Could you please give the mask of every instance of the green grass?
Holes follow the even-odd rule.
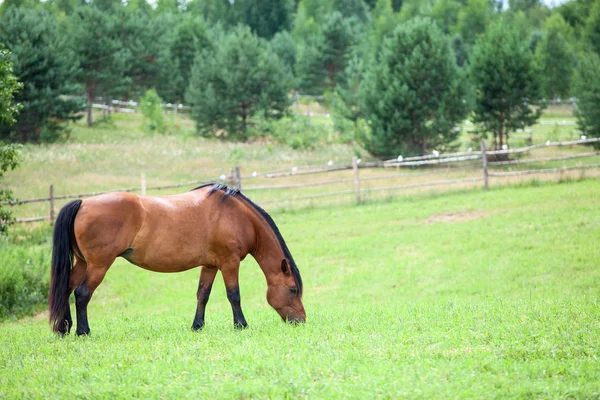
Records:
[[[285,325],[265,301],[265,278],[251,259],[242,264],[240,282],[243,308],[251,328],[241,332],[233,330],[231,312],[221,282],[216,283],[207,309],[207,327],[201,333],[191,331],[198,271],[167,275],[145,271],[120,260],[111,269],[89,305],[91,336],[58,338],[51,333],[43,315],[0,325],[0,397],[9,398],[398,398],[596,398],[600,396],[600,249],[596,240],[600,237],[598,178],[578,182],[532,185],[439,195],[402,196],[398,199],[332,208],[322,207],[273,213],[304,277],[307,323],[297,327]]]

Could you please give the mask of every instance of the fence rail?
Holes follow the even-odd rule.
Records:
[[[140,186],[124,188],[113,190],[61,195],[54,195],[54,185],[49,186],[49,196],[1,203],[12,206],[21,206],[26,204],[48,202],[50,206],[47,216],[38,216],[15,219],[20,223],[44,221],[54,222],[55,215],[55,201],[89,197],[114,191],[127,192],[139,192],[144,195],[149,189],[155,191],[185,187],[193,187],[212,182],[227,183],[242,190],[242,183],[256,179],[269,180],[279,178],[297,178],[320,174],[333,174],[352,169],[352,176],[301,183],[291,183],[267,185],[262,184],[244,187],[244,192],[285,191],[286,198],[271,199],[267,198],[257,203],[262,204],[280,204],[339,196],[354,195],[355,202],[361,202],[361,195],[371,193],[437,186],[468,184],[482,182],[485,189],[489,187],[489,178],[501,178],[554,173],[562,174],[569,171],[596,169],[600,168],[600,163],[592,163],[551,168],[544,168],[513,171],[490,171],[493,167],[503,168],[527,164],[588,158],[600,156],[600,151],[585,152],[563,156],[530,158],[500,161],[489,161],[488,156],[506,156],[527,153],[541,148],[567,146],[586,145],[600,142],[600,138],[583,139],[573,141],[561,142],[553,142],[516,149],[507,149],[492,151],[487,151],[482,141],[480,151],[473,151],[443,154],[435,152],[429,155],[403,158],[401,156],[394,160],[363,162],[355,157],[349,164],[333,164],[332,160],[324,166],[312,165],[296,167],[260,173],[254,172],[249,176],[242,176],[239,167],[234,167],[228,175],[221,175],[218,179],[186,182],[176,184],[156,186],[146,186],[145,174],[142,174]],[[396,184],[374,187],[364,187],[366,183],[385,180],[391,181],[401,178],[412,178],[443,173],[451,173],[482,174],[478,177],[470,176],[460,176],[455,179],[440,179],[423,182]],[[309,194],[291,197],[287,196],[288,191],[299,189],[316,188],[331,185],[333,191],[323,193]],[[369,176],[360,176],[360,170],[379,169],[388,173]],[[414,172],[389,173],[391,168],[406,168],[415,169],[426,166],[431,169],[419,169]],[[349,184],[346,189],[339,185]],[[476,166],[473,161],[479,161]]]

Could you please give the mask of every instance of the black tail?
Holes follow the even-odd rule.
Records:
[[[79,210],[82,200],[74,200],[65,205],[59,213],[55,223],[53,235],[53,245],[51,275],[49,295],[49,321],[54,332],[66,333],[68,327],[64,326],[65,319],[69,305],[69,284],[70,274],[73,263],[74,220]]]

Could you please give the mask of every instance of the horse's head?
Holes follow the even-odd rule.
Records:
[[[267,292],[267,299],[270,305],[277,311],[284,321],[294,323],[305,322],[306,318],[306,314],[301,300],[302,294],[302,281],[297,268],[285,259],[281,262],[281,271],[279,279],[275,279],[269,284]]]

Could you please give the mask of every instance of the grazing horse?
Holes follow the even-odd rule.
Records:
[[[69,304],[70,293],[75,292],[78,335],[89,334],[87,306],[94,292],[115,260],[119,256],[144,269],[159,272],[178,272],[201,266],[201,270],[197,296],[197,307],[192,329],[199,330],[204,326],[205,309],[217,271],[221,271],[233,313],[234,326],[239,329],[247,326],[240,304],[238,273],[240,263],[249,253],[255,258],[266,277],[267,285],[267,301],[286,322],[304,322],[306,317],[302,301],[302,279],[291,254],[275,223],[266,212],[237,190],[218,184],[206,184],[184,194],[169,196],[140,196],[129,193],[110,193],[68,203],[59,213],[54,227],[51,278],[49,297],[50,323],[54,331],[63,335],[71,331],[72,319]]]

